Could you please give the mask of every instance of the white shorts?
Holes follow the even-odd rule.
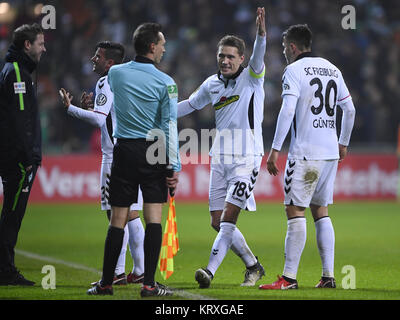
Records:
[[[283,185],[284,183],[284,205],[294,205],[302,207],[307,207],[311,204],[322,206],[326,206],[333,203],[334,183],[338,165],[338,160],[310,160],[288,159],[286,163]]]
[[[111,206],[109,202],[109,188],[111,171],[111,167],[112,163],[102,163],[101,170],[101,179],[100,183],[101,187],[101,209],[104,210],[111,210]],[[142,193],[139,186],[138,191],[138,201],[137,203],[133,203],[130,207],[130,211],[135,210],[142,210],[143,208],[143,200]]]
[[[224,163],[223,156],[221,156],[221,161],[218,163],[213,163],[214,158],[212,158],[211,166],[209,192],[209,211],[223,210],[226,201],[248,211],[256,211],[256,204],[253,191],[261,164],[262,156],[234,156],[228,163]]]

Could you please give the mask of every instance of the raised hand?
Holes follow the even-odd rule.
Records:
[[[93,101],[93,93],[88,94],[85,92],[83,92],[81,96],[80,102],[81,108],[86,109],[93,109],[94,104]]]
[[[256,21],[257,31],[260,36],[265,36],[266,34],[265,15],[265,8],[263,7],[258,7],[257,10],[257,16]]]
[[[73,96],[63,88],[62,87],[59,91],[60,96],[64,105],[64,107],[68,109],[68,108],[70,105],[73,98]]]

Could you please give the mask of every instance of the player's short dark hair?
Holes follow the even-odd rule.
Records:
[[[159,34],[162,30],[162,26],[157,23],[143,23],[137,27],[133,34],[133,43],[136,53],[143,56],[150,52],[150,46],[152,43],[157,44],[161,40]]]
[[[300,50],[309,49],[311,48],[312,40],[312,34],[311,30],[307,24],[296,24],[298,25],[293,25],[289,27],[286,31],[283,32],[282,37],[284,39],[286,39],[286,41],[294,43]]]
[[[123,45],[119,43],[107,41],[102,41],[98,43],[97,44],[95,49],[101,48],[105,49],[105,58],[114,60],[114,64],[119,64],[123,62],[125,54],[125,49]]]
[[[44,34],[43,30],[39,24],[35,23],[30,25],[29,24],[25,24],[21,26],[14,30],[12,38],[12,42],[17,49],[19,50],[23,50],[25,41],[28,40],[32,45],[36,39],[38,34]]]
[[[245,41],[240,38],[234,35],[226,35],[218,42],[217,49],[218,49],[222,46],[227,46],[236,47],[238,51],[239,56],[243,56],[244,55],[245,47]]]

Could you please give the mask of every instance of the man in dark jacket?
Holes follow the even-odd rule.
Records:
[[[17,242],[18,234],[26,208],[31,189],[38,167],[41,163],[41,128],[36,93],[32,80],[31,74],[36,68],[41,56],[45,50],[43,29],[37,24],[21,26],[14,31],[12,42],[5,59],[5,64],[0,74],[0,175],[2,179],[4,194],[4,199],[0,222],[0,285],[34,285],[34,282],[25,279],[15,267],[14,258],[14,249]]]

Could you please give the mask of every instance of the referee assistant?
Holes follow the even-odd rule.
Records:
[[[6,62],[0,74],[0,173],[4,189],[4,199],[0,222],[0,285],[21,285],[32,286],[34,282],[25,279],[15,267],[14,258],[14,250],[22,220],[24,216],[30,192],[37,169],[41,162],[41,131],[38,107],[35,91],[32,82],[31,74],[36,68],[41,56],[45,50],[43,29],[37,24],[21,26],[14,31],[12,43],[6,56]]]
[[[154,281],[155,272],[161,248],[162,232],[161,222],[162,206],[167,200],[168,188],[174,190],[178,182],[178,172],[181,168],[178,146],[177,120],[177,88],[173,79],[154,66],[160,62],[165,50],[165,38],[158,23],[144,23],[137,28],[133,35],[133,42],[137,55],[134,61],[111,67],[108,76],[110,87],[114,94],[114,104],[116,119],[114,135],[117,139],[114,149],[110,185],[110,201],[112,208],[112,215],[105,243],[102,280],[86,293],[93,295],[113,295],[112,283],[115,267],[121,247],[130,204],[136,202],[139,184],[142,191],[144,205],[143,210],[146,225],[144,243],[144,279],[141,293],[141,297],[172,295],[172,290]],[[167,177],[167,163],[172,165],[173,170],[172,177]],[[157,154],[150,152],[155,146],[162,146]],[[163,153],[167,156],[162,159]]]

